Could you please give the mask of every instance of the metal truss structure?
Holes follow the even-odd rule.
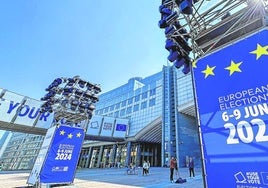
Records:
[[[219,1],[213,0],[200,0],[194,4],[193,9],[193,13],[189,15],[180,14],[179,19],[183,20],[185,24],[184,26],[189,29],[189,32],[191,36],[191,41],[193,52],[194,59],[198,58],[210,53],[215,50],[219,48],[258,30],[266,26],[268,22],[268,0],[223,0]],[[174,9],[178,9],[175,2],[174,5],[175,5]]]
[[[184,37],[189,34],[191,40],[189,43],[192,49],[192,59],[198,58],[210,53],[215,50],[234,41],[258,30],[268,25],[268,0],[201,0],[187,1],[192,3],[192,12],[188,14],[183,14],[178,5],[183,0],[163,0],[161,4],[172,8],[173,13],[177,12],[178,16],[173,16],[172,22],[179,21],[184,29],[188,32],[183,34],[180,32],[174,32],[174,35],[180,35]]]

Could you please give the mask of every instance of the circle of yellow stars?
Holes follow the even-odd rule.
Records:
[[[70,133],[66,136],[70,139],[72,139],[74,135],[71,133]],[[63,130],[61,130],[60,133],[61,136],[64,136],[66,132]],[[77,134],[76,132],[76,137],[79,138],[83,135],[79,132]]]
[[[257,55],[256,56],[256,60],[257,60],[261,57],[265,55],[268,55],[268,45],[264,46],[262,46],[259,44],[257,44],[257,48],[249,53]],[[240,65],[244,62],[234,62],[232,59],[230,65],[224,68],[224,69],[229,71],[229,75],[231,76],[232,75],[236,72],[242,72],[240,68],[239,69]],[[214,69],[217,67],[215,66],[210,67],[209,65],[206,65],[206,69],[201,72],[205,75],[205,79],[206,78],[209,76],[214,76]],[[197,68],[197,61],[193,61],[192,63],[192,67],[195,68]]]

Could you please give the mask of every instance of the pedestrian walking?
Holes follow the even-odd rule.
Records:
[[[143,163],[143,175],[148,175],[148,164],[145,160]]]

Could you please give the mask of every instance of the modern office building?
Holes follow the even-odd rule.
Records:
[[[138,166],[141,166],[144,160],[149,161],[152,166],[168,166],[169,160],[171,156],[177,157],[180,166],[187,166],[187,157],[191,156],[195,158],[196,165],[200,165],[200,155],[198,133],[198,128],[195,121],[195,113],[191,75],[186,75],[172,66],[163,66],[162,71],[150,76],[143,78],[137,77],[129,79],[127,83],[121,86],[99,96],[99,101],[96,105],[95,116],[110,117],[117,119],[124,119],[128,121],[128,129],[125,137],[117,138],[91,137],[90,132],[87,132],[89,140],[85,140],[78,164],[82,168],[93,168],[119,166],[121,167],[133,163]],[[1,160],[4,164],[4,170],[8,170],[31,169],[40,149],[44,136],[31,134],[19,133],[14,133],[7,145],[5,150],[2,155]]]
[[[143,160],[149,161],[152,166],[169,166],[169,159],[173,156],[177,158],[180,166],[187,166],[187,160],[189,156],[194,157],[197,165],[201,165],[198,132],[198,128],[195,121],[195,116],[194,99],[191,75],[185,75],[179,70],[172,66],[164,66],[162,71],[145,78],[136,77],[129,79],[128,83],[101,95],[96,106],[95,114],[98,115],[129,119],[129,131],[126,137],[123,141],[113,142],[88,142],[84,144],[79,164],[83,168],[103,167],[118,166],[125,166],[131,163],[141,167]]]

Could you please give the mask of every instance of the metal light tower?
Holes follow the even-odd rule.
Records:
[[[44,112],[54,113],[54,122],[48,130],[45,137],[38,155],[32,170],[27,181],[28,184],[44,186],[49,187],[53,184],[69,183],[73,182],[77,164],[78,164],[79,157],[89,121],[95,108],[95,103],[99,100],[97,95],[101,90],[99,85],[90,83],[82,79],[78,76],[71,78],[57,78],[50,84],[46,90],[48,93],[40,100],[44,101],[40,110],[40,114]],[[64,177],[57,177],[59,173]]]
[[[45,101],[41,107],[41,112],[50,112],[50,113],[54,112],[54,117],[55,123],[62,123],[74,126],[82,126],[87,131],[87,125],[92,116],[92,114],[95,108],[95,103],[99,100],[97,95],[101,90],[100,85],[91,83],[86,81],[82,79],[78,76],[71,78],[57,78],[50,84],[46,90],[48,93],[40,100]],[[80,124],[83,122],[83,125]]]

